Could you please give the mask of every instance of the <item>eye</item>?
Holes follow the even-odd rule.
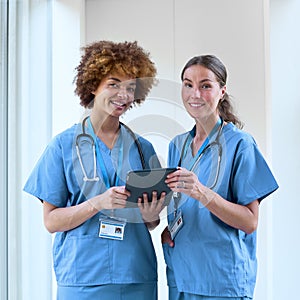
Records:
[[[184,87],[188,88],[192,88],[192,84],[188,82],[184,82],[183,85]]]
[[[211,88],[211,85],[206,83],[206,84],[201,85],[200,89],[203,90],[207,90]]]
[[[115,83],[109,83],[108,86],[110,88],[119,89],[120,88],[119,84]]]
[[[135,91],[135,87],[134,86],[130,86],[126,88],[127,92],[130,93],[134,93]]]

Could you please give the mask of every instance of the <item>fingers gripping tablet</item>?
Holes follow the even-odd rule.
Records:
[[[126,185],[126,189],[131,193],[130,197],[126,200],[133,203],[137,203],[138,198],[142,198],[143,193],[147,193],[149,201],[152,201],[152,192],[156,190],[159,198],[162,192],[166,192],[165,205],[168,205],[170,200],[172,196],[172,192],[165,182],[166,176],[172,172],[176,171],[176,168],[160,168],[156,169],[152,169],[131,171],[127,172]]]

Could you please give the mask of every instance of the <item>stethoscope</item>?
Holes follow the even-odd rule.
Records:
[[[99,177],[97,176],[96,155],[96,151],[95,140],[92,135],[88,134],[85,129],[87,120],[89,119],[89,116],[82,121],[82,133],[77,135],[76,140],[76,144],[75,142],[77,156],[80,164],[83,175],[83,181],[88,182],[92,182],[99,181]],[[84,139],[83,138],[91,145],[93,154],[93,176],[89,178],[87,175],[86,171],[83,164],[82,157],[81,158],[79,143],[80,145],[80,139]],[[141,160],[142,168],[145,169],[146,167],[144,156],[143,154],[141,145],[138,139],[133,131],[126,125],[121,122],[120,121],[120,125],[124,127],[129,133],[133,139],[138,149],[139,155]],[[121,155],[119,159],[122,159]]]
[[[199,150],[189,169],[193,171],[199,162],[206,151],[213,146],[217,146],[218,150],[217,168],[216,173],[214,180],[212,184],[209,188],[212,189],[216,186],[218,179],[220,171],[221,162],[222,154],[222,146],[220,142],[220,137],[224,126],[224,122],[220,117],[215,126]],[[195,129],[193,129],[187,136],[181,151],[180,158],[178,163],[178,167],[180,167],[183,159],[186,155],[187,149],[194,135]],[[179,203],[178,203],[181,197],[181,193],[177,192],[173,192],[173,197],[175,201],[175,209],[176,211]],[[214,141],[210,142],[210,139],[215,133],[217,129],[217,134]]]

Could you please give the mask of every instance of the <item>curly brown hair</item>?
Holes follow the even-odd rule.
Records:
[[[79,64],[75,69],[77,73],[74,79],[76,86],[75,93],[79,96],[81,105],[85,107],[90,107],[94,98],[93,92],[97,89],[102,79],[107,75],[113,73],[119,73],[137,79],[137,83],[135,93],[135,98],[134,103],[139,104],[143,102],[155,82],[156,68],[154,64],[149,57],[149,53],[139,46],[136,41],[132,42],[121,42],[117,43],[110,41],[98,41],[81,48],[84,52],[82,56]]]

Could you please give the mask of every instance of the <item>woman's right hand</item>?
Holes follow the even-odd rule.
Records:
[[[167,244],[171,247],[175,247],[173,246],[175,245],[173,240],[171,239],[171,235],[168,229],[168,225],[163,231],[161,235],[161,243],[163,244]]]
[[[125,186],[116,186],[108,189],[107,191],[88,200],[91,205],[96,209],[99,211],[105,209],[117,209],[124,208],[126,205],[126,201],[130,194],[125,188]]]
[[[88,219],[94,216],[99,211],[105,209],[113,209],[124,208],[126,204],[126,200],[130,193],[126,191],[124,186],[119,186],[115,187],[112,187],[103,193],[92,198],[77,205],[66,207],[57,207],[43,200],[44,216],[44,222],[45,226],[50,233],[66,231],[73,229],[83,223]]]

